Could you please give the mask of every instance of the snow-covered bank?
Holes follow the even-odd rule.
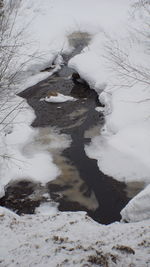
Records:
[[[150,93],[148,83],[145,77],[145,82],[140,82],[141,77],[135,77],[139,74],[130,74],[131,78],[126,73],[120,74],[121,70],[117,68],[117,64],[110,56],[105,46],[114,45],[103,33],[98,33],[87,48],[85,48],[83,52],[70,60],[69,65],[71,67],[78,71],[81,76],[98,92],[101,103],[105,105],[104,111],[105,119],[105,124],[100,135],[94,138],[90,146],[86,147],[86,151],[90,157],[97,159],[99,168],[105,173],[121,181],[127,182],[130,181],[144,181],[147,185],[150,180],[149,174],[150,172],[150,144],[149,140],[150,128],[149,124],[150,120],[149,114],[150,112],[150,107],[149,103],[150,99]],[[150,68],[149,60],[148,59],[149,55],[145,46],[145,42],[141,40],[136,41],[134,39],[130,45],[127,35],[122,38],[118,31],[118,42],[121,49],[127,53],[126,58],[123,58],[120,54],[120,60],[128,60],[133,68],[142,66],[142,71],[146,70]],[[116,49],[112,48],[112,52]],[[119,59],[118,60],[118,64],[120,64]]]
[[[149,228],[147,222],[143,222],[134,224],[129,224],[115,223],[109,226],[100,225],[90,219],[84,212],[72,213],[59,213],[52,215],[43,214],[31,215],[27,215],[20,217],[1,207],[0,212],[1,242],[0,247],[0,260],[1,266],[20,266],[24,267],[31,266],[54,266],[52,267],[61,266],[117,266],[121,267],[128,266],[144,267],[149,266],[150,261],[149,248]]]
[[[35,117],[33,110],[29,107],[25,100],[17,96],[13,96],[5,105],[1,110],[1,114],[0,117],[2,121],[5,117],[4,123],[1,123],[0,140],[1,155],[0,156],[0,198],[6,193],[4,189],[7,184],[16,180],[24,180],[24,179],[42,183],[43,185],[48,182],[56,178],[61,172],[58,167],[54,164],[52,154],[57,151],[59,151],[69,146],[71,141],[69,137],[63,134],[59,134],[59,130],[49,127],[42,130],[41,128],[36,129],[30,126]],[[9,111],[9,116],[7,117],[8,109]]]
[[[149,140],[150,132],[150,107],[149,103],[150,99],[150,92],[149,88],[150,78],[149,72],[150,66],[150,59],[147,45],[148,39],[146,29],[147,15],[144,9],[141,17],[135,13],[135,18],[128,21],[128,27],[122,24],[123,30],[120,31],[120,25],[115,27],[116,34],[112,35],[109,31],[96,34],[89,46],[82,51],[83,52],[70,60],[69,66],[75,69],[99,94],[100,102],[105,105],[104,111],[105,119],[105,124],[99,136],[93,138],[91,144],[85,148],[87,155],[91,158],[97,159],[100,170],[106,174],[126,183],[133,182],[144,183],[145,187],[150,181],[150,144]],[[144,202],[139,207],[141,213],[146,213]],[[147,213],[146,217],[149,216],[149,206],[147,206]],[[144,26],[145,28],[145,34],[143,38],[142,32]],[[142,217],[139,216],[140,221]],[[148,9],[150,7],[148,3]],[[131,32],[129,31],[130,26]]]

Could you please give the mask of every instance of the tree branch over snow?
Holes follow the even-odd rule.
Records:
[[[115,70],[121,79],[125,79],[127,78],[129,82],[129,85],[134,84],[137,82],[143,83],[146,85],[150,85],[150,71],[148,68],[138,65],[134,65],[131,63],[129,58],[127,54],[126,55],[122,49],[117,45],[114,44],[110,46],[109,45],[105,46],[107,52],[107,56],[104,56],[108,59],[113,63],[113,67],[112,65],[113,70]]]
[[[129,33],[129,37],[126,41],[126,47],[122,47],[121,43],[108,37],[108,42],[105,47],[106,51],[105,56],[104,56],[109,63],[110,61],[109,67],[112,71],[116,73],[118,78],[118,85],[115,87],[121,86],[131,87],[138,83],[140,83],[148,87],[150,86],[150,67],[142,62],[142,60],[140,64],[138,59],[138,62],[136,57],[139,56],[137,51],[137,56],[135,53],[135,58],[133,59],[130,54],[130,50],[134,51],[135,47],[142,47],[143,51],[142,52],[147,62],[150,61],[150,55],[149,51],[150,43],[150,1],[140,0],[133,4],[134,11],[134,15],[136,15],[136,12],[141,13],[140,18],[142,22],[142,29],[137,28],[133,28],[131,33]]]
[[[0,82],[2,82],[2,80],[6,78],[9,79],[10,77],[9,76],[8,69],[14,56],[17,51],[19,45],[20,46],[21,44],[19,38],[21,34],[22,33],[13,33],[13,31],[21,1],[22,0],[16,1],[10,0],[8,1],[3,3],[0,8]]]

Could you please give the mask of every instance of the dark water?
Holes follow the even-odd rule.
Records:
[[[100,105],[98,98],[97,93],[86,85],[78,84],[74,84],[71,79],[67,80],[66,77],[74,71],[67,67],[67,62],[72,55],[64,55],[64,65],[60,71],[51,77],[27,89],[19,95],[27,100],[28,104],[35,110],[36,118],[31,125],[34,127],[42,127],[55,126],[59,128],[62,133],[68,134],[72,137],[72,142],[70,147],[63,151],[61,155],[61,164],[59,165],[57,156],[54,162],[60,166],[64,167],[64,171],[57,179],[47,184],[46,190],[50,195],[53,200],[59,203],[59,210],[64,211],[73,211],[84,210],[96,221],[107,224],[115,221],[120,220],[120,210],[126,205],[129,200],[125,192],[125,184],[116,181],[112,178],[105,175],[101,172],[97,166],[97,161],[86,156],[84,149],[85,144],[90,144],[90,138],[85,138],[85,132],[95,126],[103,125],[104,119],[102,114],[95,111],[95,107]],[[35,201],[28,201],[28,193],[36,189],[36,185],[27,183],[26,202],[22,200],[25,207],[23,211],[16,206],[10,205],[10,201],[8,201],[8,196],[10,196],[13,186],[10,185],[6,191],[6,196],[2,199],[0,204],[4,205],[16,210],[19,213],[27,213],[34,212],[35,207],[46,199],[40,198]],[[73,102],[57,103],[47,103],[44,101],[39,101],[50,91],[57,91],[64,94],[73,96],[77,98],[77,101]],[[83,44],[79,43],[76,48],[78,52],[83,48]],[[19,186],[15,184],[14,197],[15,200],[15,192],[19,191]],[[21,195],[20,198],[18,197],[18,204],[21,198],[24,199]],[[72,52],[77,54],[77,51]]]

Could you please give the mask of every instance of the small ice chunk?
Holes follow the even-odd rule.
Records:
[[[98,112],[104,112],[104,107],[97,107],[94,109]]]
[[[58,103],[70,101],[74,101],[78,100],[73,97],[65,95],[59,93],[58,92],[56,96],[50,95],[51,96],[46,96],[44,100],[47,102],[56,103]]]
[[[47,199],[50,199],[50,195],[48,193],[44,193],[42,196]]]
[[[47,203],[41,203],[41,204],[40,206],[36,208],[35,212],[36,214],[49,215],[56,215],[58,213],[57,204],[58,203],[49,202],[45,202]]]

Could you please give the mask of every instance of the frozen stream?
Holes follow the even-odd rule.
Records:
[[[84,84],[74,84],[71,79],[65,79],[74,72],[67,67],[68,60],[73,56],[81,51],[83,47],[87,44],[90,38],[86,33],[81,35],[77,34],[70,37],[70,42],[75,48],[71,55],[63,55],[64,63],[60,71],[47,79],[23,91],[20,96],[27,99],[28,104],[35,110],[36,118],[32,124],[33,127],[40,127],[40,133],[44,143],[44,133],[51,127],[57,127],[61,132],[71,136],[72,142],[70,147],[66,149],[60,154],[53,154],[54,161],[59,167],[62,173],[57,179],[47,184],[46,187],[26,181],[21,182],[9,185],[6,191],[6,195],[1,200],[1,204],[14,210],[18,213],[33,213],[36,207],[42,202],[48,201],[46,195],[49,194],[54,201],[58,203],[59,210],[64,211],[75,211],[82,210],[87,211],[92,218],[99,222],[107,224],[120,219],[120,210],[128,203],[129,199],[126,195],[125,190],[125,184],[116,181],[112,178],[105,175],[98,169],[96,160],[91,159],[86,156],[84,149],[85,144],[88,144],[93,136],[97,134],[99,129],[103,124],[103,115],[94,109],[100,105],[98,98],[97,93]],[[70,95],[78,99],[74,102],[56,103],[48,103],[39,100],[46,96],[49,91],[57,91],[63,94]]]

